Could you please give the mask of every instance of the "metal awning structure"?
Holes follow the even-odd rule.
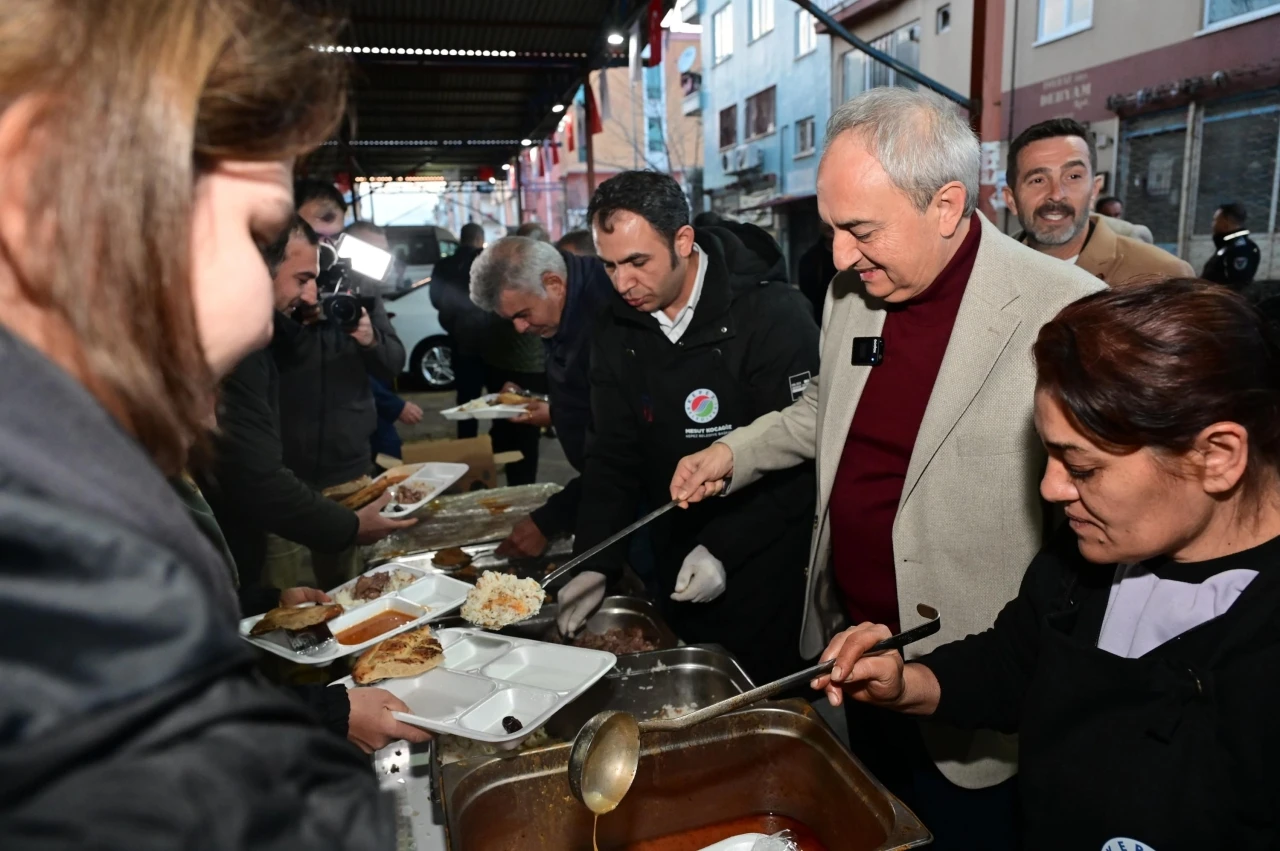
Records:
[[[567,105],[590,70],[626,60],[627,44],[610,45],[609,34],[626,34],[648,7],[648,0],[350,0],[348,23],[337,44],[322,47],[351,57],[353,68],[351,118],[330,142],[310,156],[304,168],[317,175],[407,176],[420,173],[456,175],[457,179],[474,179],[480,167],[498,168],[517,154],[524,140],[539,141],[554,130],[561,117],[556,107]]]

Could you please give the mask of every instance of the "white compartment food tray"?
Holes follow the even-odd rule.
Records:
[[[291,648],[286,635],[279,631],[260,636],[250,636],[249,631],[264,615],[256,615],[241,620],[239,630],[242,637],[251,643],[278,656],[301,664],[322,665],[363,650],[387,638],[452,613],[461,606],[472,586],[439,572],[409,567],[392,562],[373,569],[369,573],[398,569],[424,574],[421,579],[401,590],[348,610],[326,624],[334,635],[341,631],[391,608],[416,615],[415,619],[363,643],[345,646],[335,641],[317,653],[298,653]]]
[[[394,501],[380,511],[382,516],[393,518],[405,518],[441,494],[465,475],[470,467],[463,463],[437,462],[425,462],[408,478],[396,485],[392,485],[390,489],[394,490],[405,484],[413,483],[426,485],[428,489],[424,498],[416,502],[404,505]]]
[[[496,400],[499,394],[493,393],[478,398],[458,406],[444,410],[440,412],[446,419],[452,420],[513,418],[527,412],[525,405],[506,405],[496,404]]]
[[[471,628],[451,628],[436,632],[445,652],[441,666],[417,677],[390,679],[373,684],[396,695],[410,707],[411,713],[392,713],[397,719],[433,731],[500,745],[513,743],[526,738],[558,711],[581,695],[616,665],[616,656],[610,653],[493,634]],[[510,714],[522,723],[522,729],[510,734],[502,727],[502,719]],[[333,684],[353,687],[349,676]]]
[[[731,837],[701,849],[701,851],[750,851],[759,839],[766,838],[766,834],[758,833],[751,833]]]

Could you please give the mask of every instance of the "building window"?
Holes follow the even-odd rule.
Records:
[[[776,87],[771,87],[748,98],[746,102],[746,118],[745,137],[749,140],[761,137],[774,132],[776,128],[775,121]]]
[[[1227,22],[1239,17],[1252,16],[1262,12],[1275,11],[1280,11],[1280,0],[1205,0],[1205,27]]]
[[[802,9],[796,12],[796,58],[802,57],[816,50],[818,41],[818,37],[816,29],[816,19],[808,12]]]
[[[1068,36],[1091,27],[1092,21],[1093,0],[1040,0],[1039,7],[1038,44]]]
[[[730,148],[737,144],[738,139],[737,122],[737,106],[733,105],[721,110],[719,114],[719,140],[721,149]]]
[[[662,66],[644,67],[644,76],[646,99],[652,101],[660,101],[663,99],[662,94],[662,76],[663,70]]]
[[[665,147],[663,135],[663,125],[661,117],[651,117],[647,118],[647,145],[648,151],[660,153],[665,151]]]
[[[719,64],[728,59],[733,53],[733,7],[731,1],[714,13],[712,17],[712,30],[713,64]]]
[[[800,157],[812,154],[815,149],[815,120],[812,116],[796,121],[795,157]]]
[[[881,86],[899,86],[911,89],[918,88],[913,80],[899,74],[893,69],[857,50],[852,50],[844,55],[842,62],[842,100],[846,101],[869,89]],[[920,22],[915,21],[872,41],[870,45],[912,68],[919,68],[921,29]]]
[[[942,34],[948,32],[951,27],[951,11],[949,3],[937,8],[936,17],[936,30],[937,34]]]
[[[774,8],[775,0],[749,0],[750,41],[755,41],[774,29]]]

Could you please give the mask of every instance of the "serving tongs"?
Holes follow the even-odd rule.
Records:
[[[580,567],[600,553],[614,544],[622,540],[679,504],[677,501],[673,500],[646,515],[578,556],[571,559],[546,575],[541,581],[541,586],[545,589],[555,580]]]
[[[683,730],[702,722],[745,707],[792,687],[830,673],[837,661],[833,659],[673,719],[638,721],[628,712],[607,710],[594,716],[583,726],[573,742],[568,761],[568,779],[572,793],[598,815],[611,811],[620,803],[634,780],[639,764],[641,734],[649,732],[667,732]],[[867,651],[863,656],[901,649],[908,645],[938,632],[941,626],[939,614],[931,605],[919,604],[916,611],[927,619],[925,623],[878,642]]]

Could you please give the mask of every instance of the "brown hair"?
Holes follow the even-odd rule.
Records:
[[[27,217],[30,246],[0,246],[24,296],[65,324],[75,338],[72,359],[85,385],[137,438],[167,475],[181,470],[191,447],[200,443],[213,382],[198,335],[191,289],[190,235],[194,184],[199,174],[226,160],[270,161],[296,157],[327,138],[344,111],[346,68],[335,56],[310,47],[331,40],[332,25],[301,15],[290,0],[7,0],[0,22],[0,110],[25,102],[33,110],[28,147],[33,156]]]
[[[1228,421],[1242,425],[1249,433],[1249,464],[1242,487],[1254,497],[1280,467],[1280,346],[1273,330],[1258,311],[1235,292],[1195,279],[1172,279],[1100,291],[1067,306],[1041,330],[1034,347],[1038,386],[1060,401],[1076,429],[1113,452],[1148,447],[1179,453],[1190,450],[1198,433],[1213,423]]]

